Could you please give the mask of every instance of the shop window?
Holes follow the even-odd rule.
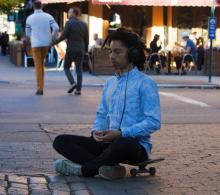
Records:
[[[121,27],[121,17],[118,13],[114,13],[113,16],[112,20],[110,22],[110,27],[113,28],[117,28]]]
[[[210,12],[209,8],[204,8],[186,7],[178,7],[174,8],[174,26],[178,27],[177,28],[177,41],[180,42],[182,41],[182,37],[181,36],[182,32],[187,32],[190,34],[193,32],[195,32],[205,40],[207,40],[208,28],[208,18],[210,14]]]
[[[178,7],[176,11],[177,16],[176,20],[177,18],[177,40],[180,41],[182,40],[181,34],[183,33],[181,32],[187,32],[191,33],[192,29],[193,23],[192,24],[193,18],[192,9],[189,7]]]

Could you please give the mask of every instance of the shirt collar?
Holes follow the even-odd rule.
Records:
[[[40,9],[38,9],[33,12],[35,13],[42,13],[44,11]]]
[[[135,66],[134,68],[129,71],[123,73],[119,75],[120,74],[115,74],[116,78],[119,79],[126,77],[129,72],[129,75],[135,73],[137,71],[137,67]]]
[[[71,19],[78,20],[78,18],[74,16],[72,16],[68,19]]]

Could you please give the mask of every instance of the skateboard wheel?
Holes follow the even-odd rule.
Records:
[[[155,175],[156,173],[156,168],[154,167],[150,167],[149,170],[150,175]]]
[[[135,169],[131,169],[130,172],[131,176],[134,177],[136,176],[137,172],[137,170]]]

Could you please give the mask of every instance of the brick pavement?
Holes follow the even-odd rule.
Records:
[[[219,143],[220,137],[220,124],[180,124],[170,125],[166,124],[162,126],[161,131],[156,132],[153,136],[154,149],[153,150],[153,157],[157,157],[162,156],[166,158],[166,160],[155,165],[157,168],[158,173],[156,177],[142,176],[132,179],[128,176],[124,180],[109,182],[104,181],[99,178],[93,179],[85,179],[85,183],[91,192],[96,195],[118,194],[122,195],[127,194],[188,194],[209,195],[220,194],[220,147]],[[59,133],[72,133],[82,135],[89,135],[89,125],[43,125],[44,128],[50,131],[52,137]],[[126,169],[130,169],[128,165]]]
[[[56,135],[63,133],[71,133],[88,136],[91,125],[77,124],[40,124],[40,131],[51,138],[47,140],[45,139],[42,143],[38,141],[17,143],[13,142],[2,142],[0,145],[0,155],[2,158],[0,164],[1,168],[0,181],[0,194],[16,195],[19,194],[41,195],[52,194],[62,195],[73,194],[81,194],[110,195],[114,194],[118,195],[137,194],[151,194],[155,195],[162,194],[207,195],[215,195],[220,194],[220,147],[219,143],[220,137],[220,124],[163,124],[161,131],[156,132],[153,136],[154,149],[153,150],[153,157],[164,156],[166,160],[155,165],[157,172],[156,176],[152,177],[147,175],[142,175],[132,179],[128,174],[125,179],[111,182],[105,181],[99,178],[91,178],[63,177],[56,174],[53,169],[53,161],[58,158],[62,158],[52,149],[50,139],[53,140]],[[126,166],[129,172],[130,166]]]
[[[0,176],[0,195],[52,195],[50,194],[57,195],[68,195],[72,194],[77,195],[89,195],[90,193],[84,183],[82,178],[72,177],[65,177],[58,175],[36,174],[37,175],[8,174],[1,173]]]

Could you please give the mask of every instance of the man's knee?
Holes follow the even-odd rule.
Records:
[[[65,144],[65,135],[58,135],[53,142],[53,148],[58,151],[62,146],[64,142]]]
[[[117,152],[122,151],[120,152],[127,151],[128,151],[128,149],[134,141],[134,138],[126,137],[121,137],[116,139],[115,139],[111,145],[111,148],[113,153],[117,151]]]
[[[68,64],[64,64],[64,71],[70,71],[69,68],[70,70],[70,66]]]

